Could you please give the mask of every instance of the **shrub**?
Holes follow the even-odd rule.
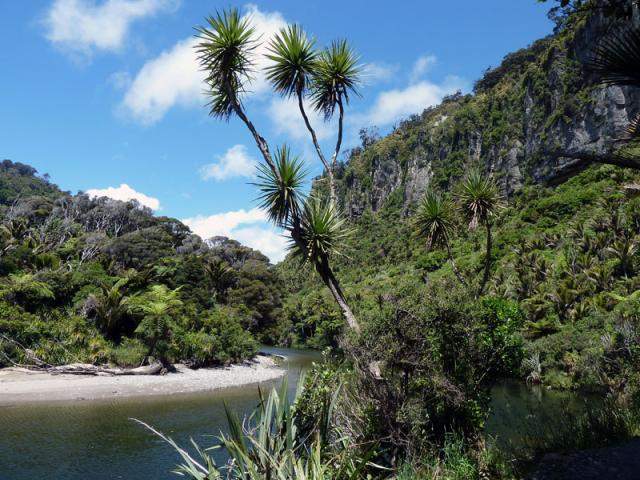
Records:
[[[242,328],[243,320],[234,308],[219,306],[209,312],[201,322],[200,328],[196,331],[184,331],[178,341],[179,351],[179,358],[190,366],[195,368],[214,365],[224,365],[244,360],[253,356],[257,353],[258,345],[251,333]]]
[[[140,366],[144,362],[147,352],[147,348],[140,340],[132,338],[124,338],[118,346],[113,348],[110,355],[110,359],[117,365],[121,367],[127,367],[127,368]]]

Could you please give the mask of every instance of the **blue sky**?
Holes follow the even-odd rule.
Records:
[[[504,55],[552,32],[552,25],[546,17],[546,6],[531,0],[384,1],[380,0],[301,0],[246,2],[205,0],[37,0],[0,2],[0,92],[0,157],[31,164],[66,190],[104,194],[117,198],[137,198],[160,214],[182,219],[202,236],[225,234],[263,251],[275,261],[281,259],[286,241],[264,221],[264,215],[256,208],[254,187],[249,184],[258,153],[245,127],[236,120],[225,123],[207,117],[201,79],[193,51],[193,27],[202,24],[206,15],[230,6],[236,7],[250,17],[265,39],[287,22],[299,23],[324,46],[334,38],[347,37],[360,54],[367,75],[359,97],[347,109],[345,147],[355,146],[360,127],[376,125],[383,134],[400,119],[439,102],[442,96],[458,89],[468,91],[487,67],[497,65]],[[246,104],[251,117],[272,145],[288,142],[304,157],[315,174],[320,173],[319,163],[293,106],[270,93],[266,81],[258,76]],[[335,127],[313,118],[326,150],[335,140]]]

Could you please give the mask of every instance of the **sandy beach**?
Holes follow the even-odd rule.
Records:
[[[271,356],[259,355],[252,360],[239,365],[224,367],[192,370],[183,365],[176,365],[177,372],[160,375],[128,376],[99,376],[55,375],[13,368],[0,369],[0,406],[21,403],[35,402],[99,400],[114,398],[149,396],[208,391],[263,382],[279,378],[285,374],[285,369],[279,367]]]

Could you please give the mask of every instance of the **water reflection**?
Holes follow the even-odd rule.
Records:
[[[258,403],[257,387],[253,385],[214,392],[130,400],[120,399],[110,402],[73,403],[46,405],[39,404],[8,407],[0,407],[0,480],[32,480],[36,478],[46,478],[66,480],[149,479],[159,480],[178,478],[170,473],[178,459],[170,447],[129,419],[137,418],[152,425],[184,444],[193,438],[204,446],[213,444],[213,436],[226,426],[223,406],[225,402],[241,414],[250,412]],[[317,353],[282,349],[268,349],[272,353],[288,355],[287,367],[290,391],[294,391],[301,371],[319,358]],[[268,388],[280,382],[268,382],[263,388]]]

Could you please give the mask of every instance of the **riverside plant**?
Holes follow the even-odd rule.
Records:
[[[331,257],[339,253],[337,247],[347,231],[338,211],[335,189],[334,172],[342,143],[344,108],[352,94],[357,94],[361,68],[358,63],[358,57],[345,40],[336,41],[320,52],[316,51],[315,44],[299,26],[293,25],[283,28],[267,45],[269,65],[264,71],[275,92],[286,98],[296,97],[304,125],[311,135],[317,154],[325,168],[329,181],[329,199],[322,199],[318,196],[306,197],[302,191],[306,176],[302,163],[287,146],[281,146],[273,155],[268,143],[247,115],[243,99],[252,82],[257,62],[256,50],[261,41],[250,19],[241,16],[237,9],[231,9],[207,18],[207,26],[197,28],[199,42],[196,48],[201,67],[205,73],[208,88],[210,116],[225,120],[235,115],[245,124],[255,141],[264,161],[259,168],[259,187],[261,205],[272,222],[286,231],[291,239],[290,250],[312,265],[336,301],[350,329],[356,334],[360,332],[360,325],[352,311],[332,268]],[[328,121],[338,111],[338,125],[337,140],[330,165],[323,153],[305,110],[305,100]]]
[[[225,410],[229,433],[220,433],[218,440],[219,444],[207,449],[202,448],[192,438],[191,443],[196,453],[196,458],[172,439],[140,420],[132,419],[151,431],[174,448],[182,460],[174,472],[193,480],[235,479],[250,480],[262,480],[266,478],[277,480],[308,480],[351,479],[362,478],[361,474],[368,465],[366,459],[353,459],[341,435],[330,435],[331,421],[341,388],[336,388],[322,413],[323,418],[313,433],[305,434],[299,429],[295,420],[296,403],[305,382],[301,377],[293,403],[289,400],[287,380],[283,381],[279,389],[273,388],[265,399],[260,389],[260,403],[254,412],[242,420],[225,403]],[[222,449],[230,456],[225,465],[219,465],[209,452]],[[336,438],[332,443],[328,438]]]

